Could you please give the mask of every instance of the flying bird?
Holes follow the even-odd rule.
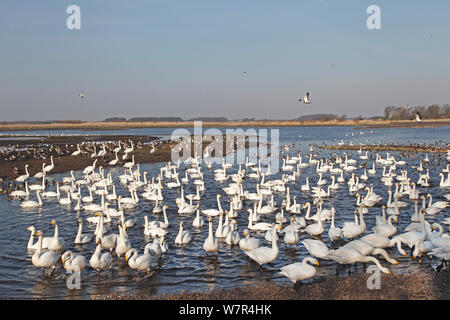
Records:
[[[83,100],[85,93],[83,91],[82,92],[81,91],[79,95]]]
[[[422,118],[419,112],[416,112],[415,115],[415,119],[412,120],[416,122],[421,122],[422,120]]]
[[[246,72],[244,72],[241,74],[245,77],[246,76]]]
[[[305,104],[310,104],[311,102],[309,96],[309,92],[306,92],[306,93],[303,99],[300,99],[297,101],[302,102]]]

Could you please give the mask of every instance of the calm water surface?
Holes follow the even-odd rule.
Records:
[[[207,223],[200,231],[192,228],[193,215],[178,215],[174,199],[180,195],[179,190],[164,188],[163,192],[165,203],[169,205],[168,216],[171,225],[166,238],[170,249],[164,256],[160,267],[152,277],[146,279],[127,266],[124,259],[114,258],[114,272],[103,271],[98,274],[88,267],[83,271],[80,290],[68,290],[64,277],[65,271],[61,266],[50,277],[31,264],[31,253],[26,248],[30,233],[25,229],[33,225],[47,236],[53,236],[54,227],[49,224],[52,219],[58,220],[60,235],[65,239],[66,249],[85,255],[88,261],[95,248],[95,244],[77,245],[72,244],[78,227],[77,218],[86,218],[92,214],[74,211],[75,202],[71,207],[62,206],[55,200],[45,199],[43,208],[25,210],[20,208],[20,200],[7,201],[5,194],[0,197],[0,210],[3,219],[0,225],[0,298],[86,299],[90,297],[115,292],[154,295],[192,291],[202,291],[218,288],[230,288],[273,281],[282,284],[291,284],[288,279],[278,274],[280,267],[300,260],[309,255],[301,240],[311,237],[305,233],[300,233],[300,242],[294,247],[285,246],[282,235],[278,242],[280,250],[276,260],[259,271],[259,265],[250,261],[238,246],[230,248],[221,240],[218,255],[206,257],[202,247],[208,232]],[[342,141],[353,144],[386,143],[434,143],[441,144],[450,142],[450,127],[413,129],[409,128],[398,129],[355,130],[350,127],[279,127],[280,144],[296,144],[291,150],[293,156],[300,150],[305,156],[309,151],[309,144],[335,144]],[[153,240],[143,235],[144,216],[148,215],[150,220],[163,220],[162,215],[152,214],[154,203],[141,198],[136,209],[125,211],[126,215],[137,217],[138,223],[127,231],[133,247],[141,254],[145,244]],[[346,184],[324,201],[324,208],[336,207],[336,225],[340,227],[346,221],[352,221],[356,202],[355,195],[350,193]],[[222,193],[221,204],[224,209],[229,209],[228,198],[222,189],[228,184],[214,181],[214,172],[204,169],[206,190],[200,203],[200,209],[217,208],[216,195]],[[439,173],[446,165],[445,160],[439,162],[430,154],[430,188],[419,188],[420,193],[433,193],[433,201],[446,200],[441,197],[450,191],[439,188]],[[314,186],[318,179],[314,166],[309,166],[295,182],[289,184],[292,198],[295,194],[302,204],[312,200],[309,194],[300,191],[300,186],[305,183],[305,178],[310,176],[310,183]],[[407,257],[401,257],[396,249],[388,249],[388,253],[401,263],[394,266],[381,259],[381,263],[394,273],[407,272],[417,268],[428,268],[426,264],[420,265]],[[165,138],[170,137],[172,129],[168,128],[100,131],[89,131],[88,134],[119,134],[159,136]],[[192,242],[182,247],[175,246],[174,240],[178,232],[178,221],[185,221],[184,226],[192,233]],[[313,281],[319,281],[335,275],[336,263],[323,260]],[[382,168],[377,167],[377,174],[364,183],[374,184],[375,192],[383,197],[383,204],[388,200],[387,187],[380,182]],[[406,198],[401,198],[409,203],[408,207],[400,209],[399,226],[400,231],[410,223],[410,217],[414,210],[414,203]],[[412,181],[417,181],[419,173],[410,167],[424,159],[424,155],[416,155],[404,159],[409,163],[405,168]],[[247,201],[236,219],[241,235],[248,223],[248,214],[244,209],[253,208],[253,203]],[[119,183],[117,176],[123,174],[123,168],[113,168],[111,172],[116,183],[117,193],[125,197],[129,197],[128,187]],[[365,234],[375,225],[375,216],[381,214],[381,207],[372,207],[364,217],[367,226]],[[166,164],[140,164],[141,172],[148,171],[148,178],[158,176],[160,168]],[[80,131],[54,131],[16,132],[20,134],[70,134]],[[429,222],[438,222],[450,215],[448,207],[433,217],[427,218]],[[246,179],[244,189],[256,192],[256,180]],[[330,223],[326,222],[322,240],[331,247],[327,234]],[[69,173],[50,175],[55,181],[59,181]],[[186,184],[185,194],[195,193],[195,187]],[[278,207],[283,199],[283,194],[275,194],[275,201]],[[93,231],[94,226],[84,222],[84,232]],[[362,163],[356,151],[349,151],[350,156]],[[331,151],[317,150],[321,157],[327,157]],[[261,216],[262,221],[273,222],[273,216]],[[263,245],[270,246],[262,234],[254,234],[262,239]],[[217,228],[218,220],[217,216],[213,221],[213,229]],[[116,224],[111,223],[112,232],[117,233]],[[357,168],[356,176],[363,174],[363,169]],[[77,179],[82,177],[82,172],[74,172]],[[328,172],[324,177],[331,183],[331,177]],[[54,190],[56,185],[50,184],[47,190]],[[355,272],[364,272],[362,264]],[[182,165],[180,177],[184,177],[184,166]],[[276,174],[270,179],[279,179],[281,174]],[[88,194],[87,189],[82,187],[83,196]],[[99,203],[101,199],[97,196],[93,202]],[[346,180],[352,173],[345,173]],[[398,158],[397,152],[389,152]],[[236,173],[236,167],[229,172]],[[35,200],[36,196],[32,194],[30,198]],[[315,215],[315,205],[311,212]],[[384,159],[386,153],[380,152]],[[216,164],[213,169],[221,167]],[[337,153],[343,155],[343,150]],[[373,160],[369,160],[370,167]],[[396,173],[400,173],[399,166]]]

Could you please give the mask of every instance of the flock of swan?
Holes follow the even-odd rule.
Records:
[[[426,256],[442,263],[440,269],[450,258],[450,238],[447,231],[450,220],[448,207],[450,199],[450,165],[439,168],[439,181],[432,175],[429,155],[417,155],[420,159],[414,163],[408,163],[409,158],[359,150],[354,158],[347,153],[330,153],[325,157],[311,147],[307,156],[289,146],[282,146],[282,164],[278,171],[263,163],[262,159],[237,165],[228,163],[222,158],[220,165],[207,158],[191,157],[185,163],[162,163],[159,172],[152,177],[132,159],[121,167],[116,175],[96,166],[96,160],[81,172],[71,172],[56,182],[56,190],[47,190],[44,173],[34,184],[29,184],[29,176],[16,180],[25,184],[25,191],[12,192],[10,196],[19,201],[22,208],[41,208],[51,203],[59,205],[62,210],[80,213],[77,219],[78,229],[62,237],[57,219],[49,218],[49,222],[54,228],[53,236],[44,236],[43,231],[31,226],[27,248],[32,254],[31,263],[38,268],[55,270],[60,264],[70,273],[92,268],[98,272],[111,269],[119,263],[126,262],[131,269],[148,274],[164,265],[164,255],[177,254],[170,248],[190,246],[193,239],[202,237],[204,255],[216,255],[225,247],[236,248],[261,267],[275,261],[281,249],[295,248],[309,253],[303,260],[282,266],[278,272],[297,285],[302,281],[314,277],[322,260],[335,262],[338,267],[360,263],[374,263],[383,273],[392,274],[388,266],[398,264],[396,257],[409,255],[404,249],[409,249],[413,259]],[[129,237],[130,233],[141,235],[146,245],[140,249]],[[90,257],[77,253],[76,247],[93,245]],[[139,211],[143,203],[152,205],[152,212]],[[438,185],[439,192],[431,193],[429,185]],[[178,231],[173,239],[168,235],[172,228]],[[51,173],[52,167],[44,167],[42,172]],[[331,205],[346,203],[346,208]],[[407,226],[400,231],[399,221]],[[445,160],[450,161],[450,151]]]

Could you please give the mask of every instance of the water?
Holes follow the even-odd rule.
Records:
[[[301,233],[299,243],[294,247],[285,246],[282,234],[278,242],[280,250],[277,259],[269,265],[265,265],[261,271],[256,263],[250,262],[238,246],[230,248],[221,240],[219,254],[206,257],[202,247],[208,232],[207,222],[199,232],[191,226],[195,215],[178,215],[174,199],[180,195],[179,190],[166,188],[162,190],[166,202],[170,207],[167,212],[170,223],[169,234],[165,237],[170,247],[155,274],[147,279],[128,267],[124,259],[114,258],[114,272],[103,271],[98,274],[88,266],[82,274],[80,290],[68,290],[64,277],[65,271],[61,266],[50,277],[31,264],[31,252],[26,251],[26,247],[30,233],[25,229],[31,225],[44,232],[44,236],[52,236],[55,228],[49,224],[52,219],[57,220],[61,237],[65,239],[66,249],[85,255],[88,262],[96,244],[76,245],[72,244],[78,227],[77,218],[87,218],[92,214],[74,211],[75,202],[71,207],[61,206],[56,200],[44,199],[44,206],[39,209],[21,209],[19,200],[7,201],[5,194],[0,197],[0,208],[3,218],[0,227],[0,298],[84,299],[113,292],[153,295],[178,293],[183,290],[194,291],[262,284],[267,280],[286,285],[291,284],[288,279],[278,274],[280,267],[300,260],[309,254],[300,241],[311,237],[307,233]],[[294,156],[299,149],[305,156],[312,144],[336,144],[341,141],[354,144],[387,143],[449,143],[450,128],[395,129],[355,130],[350,127],[279,127],[280,144],[297,144],[290,150]],[[141,254],[146,243],[153,240],[143,234],[144,215],[148,215],[149,220],[163,220],[162,216],[151,213],[155,203],[141,199],[137,208],[125,211],[126,216],[137,217],[138,223],[127,231],[133,247]],[[324,202],[324,209],[336,208],[336,226],[341,227],[345,221],[352,221],[356,202],[354,194],[349,194],[347,185],[343,185]],[[228,184],[215,182],[213,171],[204,169],[206,190],[200,203],[200,209],[217,208],[216,194],[222,193],[221,204],[224,209],[229,209],[228,196],[221,190]],[[420,192],[433,194],[433,202],[443,200],[442,195],[450,192],[439,188],[439,173],[446,165],[446,161],[436,162],[430,154],[430,188],[419,188]],[[309,176],[312,187],[318,180],[314,165],[306,168],[297,181],[289,184],[291,196],[297,195],[297,202],[305,203],[312,200],[309,194],[300,191],[300,186],[305,183],[305,178]],[[406,257],[401,257],[396,249],[387,249],[389,255],[399,261],[400,265],[391,265],[381,258],[382,265],[389,268],[393,273],[409,272],[413,269],[426,267]],[[169,137],[173,129],[167,128],[159,129],[134,129],[114,131],[113,134],[143,135]],[[364,183],[374,185],[375,192],[383,197],[383,203],[387,202],[387,187],[380,182],[382,169],[377,166],[377,174]],[[316,276],[312,281],[317,281],[335,275],[336,263],[322,260]],[[192,242],[182,247],[175,246],[174,240],[178,232],[180,220],[192,235]],[[409,203],[408,208],[401,208],[398,227],[400,233],[410,222],[410,217],[414,210],[414,203],[406,198],[401,198]],[[375,224],[375,215],[381,215],[381,207],[372,207],[364,216],[367,234]],[[240,235],[248,224],[246,208],[253,208],[253,203],[246,201],[237,218]],[[408,162],[408,176],[417,182],[419,173],[409,167],[418,164],[425,156],[415,155],[411,158],[401,158]],[[127,187],[119,183],[117,176],[123,173],[123,169],[115,168],[110,170],[116,183],[117,193],[125,197],[130,196]],[[141,172],[148,171],[148,178],[156,176],[165,163],[155,164],[144,164],[140,166]],[[431,223],[440,221],[449,215],[448,207],[435,216],[426,218]],[[257,180],[246,179],[244,189],[255,193]],[[327,234],[330,223],[326,222],[322,239],[328,245],[332,245]],[[195,193],[195,187],[186,184],[185,194]],[[94,231],[94,226],[84,222],[84,232]],[[260,215],[261,221],[273,222],[273,216]],[[283,194],[275,194],[275,203],[279,208]],[[332,151],[315,149],[323,157],[327,157]],[[51,175],[58,182],[69,173]],[[357,151],[347,152],[361,164]],[[265,246],[270,246],[262,234],[256,234]],[[213,230],[218,226],[218,216],[213,221]],[[117,233],[116,223],[111,223],[112,232]],[[359,176],[364,172],[359,167],[354,175]],[[324,178],[331,182],[331,174],[325,173]],[[364,272],[363,265],[358,265],[357,272]],[[82,177],[82,172],[74,172],[77,179]],[[80,133],[79,131],[64,131],[65,134]],[[281,174],[276,174],[270,179],[279,179]],[[83,196],[88,194],[86,188],[82,188]],[[56,185],[51,185],[46,189],[54,190]],[[41,134],[41,132],[27,132],[27,134]],[[34,192],[29,199],[37,199]],[[109,133],[88,131],[95,134]],[[345,173],[347,181],[351,173]],[[400,158],[396,152],[389,153]],[[52,130],[51,134],[61,134]],[[345,151],[337,151],[342,156]],[[236,173],[235,168],[228,173]],[[311,212],[315,215],[315,205]],[[94,202],[99,203],[98,195]],[[180,179],[185,171],[181,170]],[[116,207],[115,201],[110,206]],[[216,164],[213,169],[221,167]],[[381,154],[385,159],[386,153]]]

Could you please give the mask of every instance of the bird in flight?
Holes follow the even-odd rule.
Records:
[[[311,102],[309,96],[309,92],[306,92],[306,93],[303,99],[300,99],[297,101],[302,102],[305,104],[310,104]]]
[[[245,70],[242,74],[245,78],[246,74],[246,73]]]
[[[422,118],[419,112],[416,112],[415,114],[415,118],[412,120],[415,122],[422,122]]]
[[[79,96],[83,99],[85,94],[83,90],[82,92],[80,92]]]

